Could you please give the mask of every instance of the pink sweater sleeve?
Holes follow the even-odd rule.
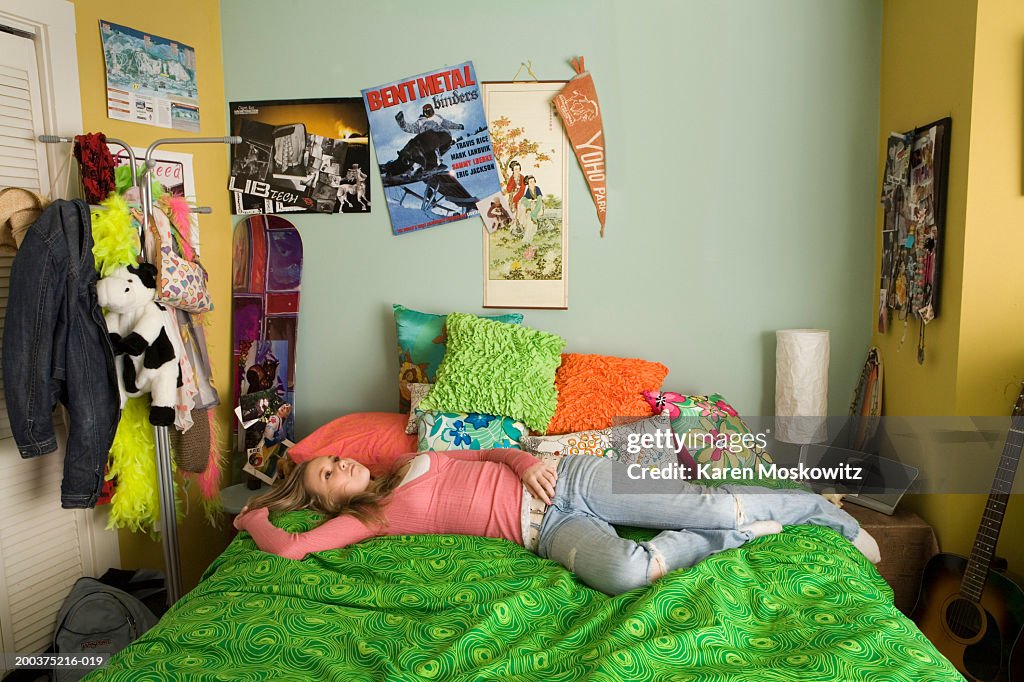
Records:
[[[528,453],[517,449],[494,449],[477,451],[467,450],[451,450],[438,453],[452,458],[473,461],[491,461],[505,464],[510,468],[521,478],[525,471],[536,464],[540,463],[539,459]]]
[[[314,529],[303,533],[290,533],[273,525],[269,520],[269,511],[266,507],[247,513],[243,520],[243,528],[250,533],[259,548],[263,551],[296,560],[301,560],[309,553],[344,547],[377,535],[357,518],[346,515],[331,519]]]

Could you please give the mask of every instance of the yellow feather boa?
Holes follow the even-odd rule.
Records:
[[[106,479],[117,478],[117,487],[111,501],[112,506],[107,528],[125,528],[134,532],[144,531],[153,533],[159,521],[159,503],[154,431],[149,422],[150,399],[144,397],[129,399],[121,417],[110,453],[109,466]]]
[[[113,193],[100,204],[107,210],[93,210],[91,214],[93,241],[93,252],[96,268],[101,277],[105,277],[119,267],[127,265],[137,266],[140,251],[138,234],[132,226],[127,203],[120,195]]]

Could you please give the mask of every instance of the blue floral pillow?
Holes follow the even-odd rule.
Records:
[[[415,409],[418,436],[417,451],[480,450],[518,447],[520,439],[527,433],[527,427],[521,422],[508,418],[475,413],[452,413]]]

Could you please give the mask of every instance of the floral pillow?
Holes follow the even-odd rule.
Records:
[[[527,431],[525,424],[507,417],[494,416],[476,413],[451,413],[416,409],[417,435],[417,451],[481,450],[519,447],[520,440]]]
[[[678,462],[675,449],[665,436],[672,434],[669,417],[659,415],[627,424],[599,430],[592,430],[552,436],[524,436],[518,446],[525,451],[535,454],[585,455],[607,457],[630,464],[636,463],[646,467],[661,467]],[[661,435],[661,448],[657,446],[658,441],[654,439],[655,447],[639,447],[639,435],[648,434],[656,435],[659,431]]]
[[[764,439],[753,433],[727,400],[719,394],[701,395],[688,395],[671,392],[644,391],[644,397],[654,411],[668,414],[673,432],[682,438],[682,444],[698,465],[708,464],[713,469],[747,468],[755,470],[760,462],[767,466],[773,462],[771,455],[764,449]]]

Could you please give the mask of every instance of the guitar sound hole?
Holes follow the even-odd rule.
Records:
[[[970,639],[978,635],[981,629],[981,615],[976,605],[967,599],[958,599],[949,604],[946,613],[946,622],[951,632],[956,636],[963,639]]]

